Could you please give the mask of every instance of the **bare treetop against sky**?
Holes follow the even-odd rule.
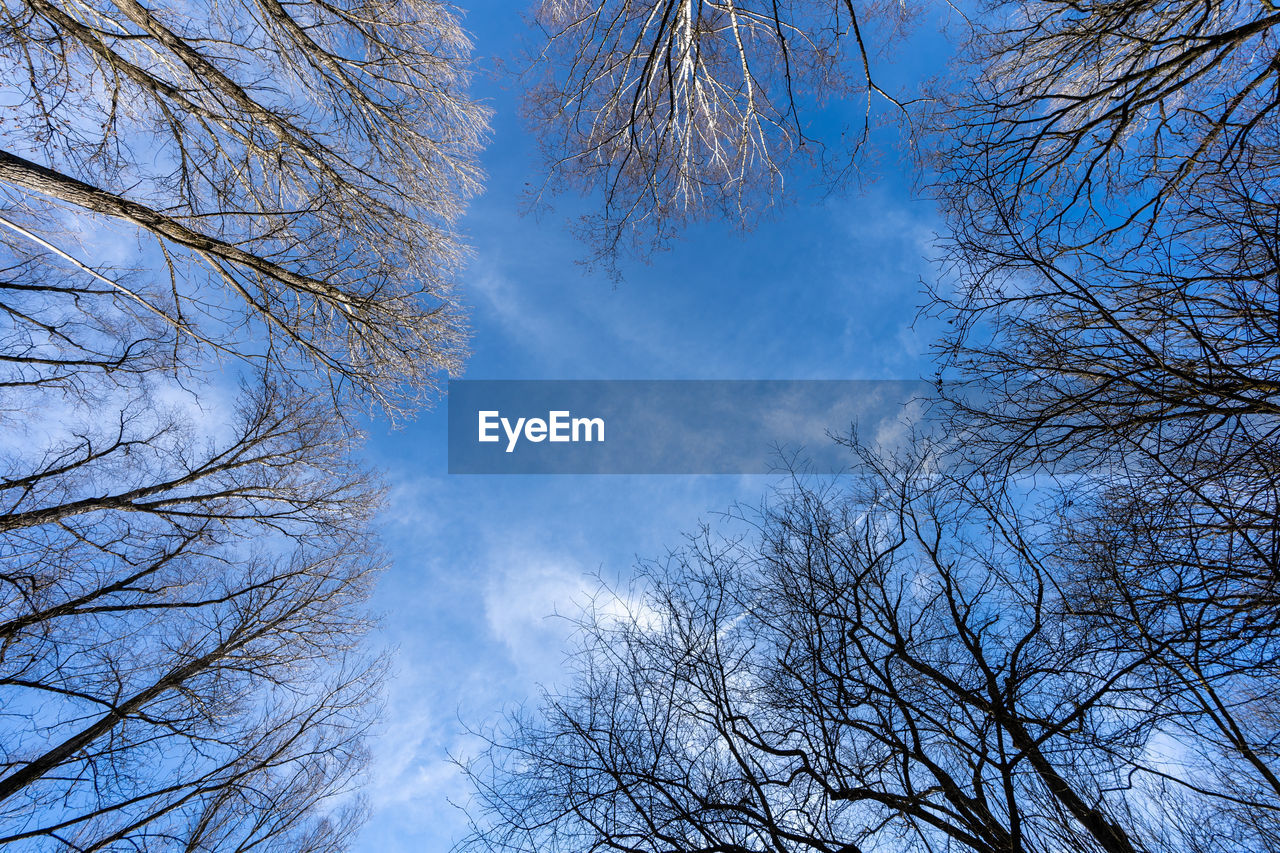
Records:
[[[532,705],[481,731],[487,746],[467,768],[478,791],[467,850],[830,851],[917,849],[1135,851],[1276,850],[1278,812],[1275,582],[1280,555],[1276,458],[1278,320],[1276,118],[1280,63],[1270,4],[999,3],[956,25],[958,58],[918,107],[925,173],[945,217],[924,313],[947,323],[932,366],[952,435],[887,463],[874,443],[854,443],[865,480],[829,491],[799,484],[707,529],[670,557],[600,595],[578,620],[569,673]],[[811,135],[793,85],[817,86],[864,43],[865,21],[809,18],[827,4],[780,4],[755,11],[729,3],[615,3],[600,9],[551,7],[540,118],[550,122],[552,168],[603,193],[604,212],[588,212],[588,234],[611,252],[630,228],[656,236],[716,209],[738,218],[772,199],[783,162]]]
[[[478,186],[476,155],[486,115],[467,95],[469,43],[453,11],[436,3],[247,3],[152,6],[130,0],[92,4],[33,1],[0,6],[4,106],[0,158],[0,454],[0,689],[0,843],[35,849],[342,849],[358,828],[363,805],[353,794],[385,664],[362,640],[371,623],[364,602],[385,559],[370,528],[383,488],[357,459],[356,410],[408,416],[463,359],[465,326],[451,286],[462,252],[454,226]]]
[[[1280,759],[1275,744],[1280,380],[1277,13],[1268,2],[1007,2],[976,8],[901,3],[669,0],[537,3],[523,20],[508,3],[478,2],[463,10],[426,0],[238,0],[229,4],[5,0],[0,7],[0,840],[19,849],[441,849],[695,851],[1062,850],[1227,853],[1276,849]],[[464,365],[469,379],[933,379],[950,432],[889,461],[862,435],[847,458],[861,473],[830,489],[749,477],[448,477],[444,413],[421,410]],[[671,559],[633,571],[735,499],[762,506],[718,516]]]
[[[531,47],[526,110],[540,130],[547,192],[576,186],[600,192],[599,204],[584,217],[582,232],[602,260],[627,249],[660,246],[688,222],[714,215],[749,225],[780,196],[794,166],[827,166],[836,177],[847,177],[870,140],[872,122],[886,112],[901,123],[904,144],[913,144],[911,117],[919,96],[898,94],[879,62],[887,49],[896,45],[918,11],[902,3],[857,4],[843,0],[823,2],[631,2],[577,3],[548,0],[537,5],[533,20],[542,37]],[[814,124],[823,103],[836,100],[852,104],[838,133]]]
[[[393,407],[435,384],[437,371],[460,364],[461,326],[449,294],[449,275],[461,256],[453,224],[479,183],[475,158],[485,113],[466,97],[468,41],[450,10],[436,3],[289,4],[253,2],[154,9],[138,3],[64,4],[35,0],[5,5],[2,49],[7,69],[6,148],[0,168],[7,189],[5,240],[30,259],[22,274],[39,277],[47,266],[88,280],[141,321],[162,323],[180,355],[201,345],[222,355],[252,359],[256,365],[317,367],[336,384]],[[155,262],[154,273],[117,282],[118,270],[85,270],[73,238],[50,229],[64,211],[138,235]],[[234,332],[246,320],[262,330],[258,340]]]

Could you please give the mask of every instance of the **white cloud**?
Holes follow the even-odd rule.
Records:
[[[486,623],[492,635],[504,645],[511,661],[526,679],[547,684],[561,673],[564,656],[574,629],[571,618],[594,590],[596,584],[570,560],[525,554],[500,561],[506,568],[491,576],[485,585],[484,604]]]

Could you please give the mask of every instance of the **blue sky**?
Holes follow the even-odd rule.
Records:
[[[486,74],[477,80],[477,93],[494,109],[492,142],[484,156],[488,190],[474,203],[466,224],[476,254],[461,279],[463,300],[471,306],[472,352],[464,377],[471,379],[913,379],[929,374],[930,327],[915,322],[921,279],[932,275],[927,256],[939,225],[931,203],[911,197],[911,177],[883,158],[876,183],[834,199],[793,179],[792,205],[747,235],[722,224],[700,225],[649,264],[627,263],[619,285],[574,263],[586,253],[565,228],[573,198],[542,219],[518,215],[520,193],[539,178],[534,150],[516,113],[515,85]],[[450,476],[446,474],[445,400],[399,431],[374,424],[368,454],[393,488],[382,531],[395,565],[381,580],[375,605],[384,615],[383,641],[399,649],[367,793],[375,810],[356,847],[367,851],[444,851],[465,832],[465,816],[451,804],[465,802],[468,788],[447,758],[476,749],[463,726],[481,726],[557,679],[569,626],[551,613],[567,613],[595,587],[593,574],[624,581],[637,559],[658,558],[687,532],[736,501],[757,504],[771,485],[768,477],[620,476]],[[483,69],[511,53],[524,24],[506,5],[472,2],[467,20]],[[819,120],[839,123],[843,105],[836,103]],[[897,74],[916,77],[910,63]]]

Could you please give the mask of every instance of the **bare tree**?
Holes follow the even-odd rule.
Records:
[[[489,734],[490,749],[469,767],[479,790],[471,849],[699,851],[934,849],[1200,851],[1275,850],[1278,835],[1276,586],[1280,573],[1280,497],[1277,493],[1277,324],[1276,15],[1272,4],[1030,3],[992,5],[975,23],[956,84],[935,94],[937,189],[951,223],[950,272],[931,304],[955,329],[939,347],[939,401],[952,435],[899,469],[864,454],[861,485],[829,494],[801,488],[773,500],[744,537],[703,535],[669,561],[642,574],[640,601],[620,620],[613,605],[587,613],[575,681]],[[581,68],[648,58],[654,51],[602,38],[584,29]],[[642,110],[619,119],[619,140],[648,117]]]
[[[531,61],[527,110],[543,144],[549,170],[545,189],[577,188],[602,194],[600,212],[585,216],[581,227],[598,261],[612,263],[621,249],[659,247],[682,226],[705,215],[723,215],[747,225],[780,194],[791,158],[811,153],[810,161],[830,161],[838,178],[853,168],[855,156],[867,142],[878,106],[904,117],[911,102],[881,88],[872,70],[881,47],[909,23],[913,11],[904,3],[857,4],[844,0],[816,3],[719,0],[611,0],[602,4],[543,0],[534,18],[544,37]],[[805,110],[825,98],[853,98],[866,106],[860,126],[848,129],[841,142],[819,139],[809,130]]]
[[[969,47],[969,85],[952,95],[940,189],[954,229],[948,240],[955,274],[935,306],[957,329],[942,346],[943,363],[1000,403],[986,419],[972,406],[991,438],[1028,446],[1027,457],[1043,461],[1144,445],[1152,455],[1169,456],[1211,434],[1249,436],[1265,444],[1276,396],[1276,190],[1273,65],[1275,17],[1265,5],[1231,4],[1210,9],[1189,3],[1160,8],[1122,4],[1073,5],[1050,2],[1007,7]],[[1245,438],[1231,451],[1239,460],[1262,448]]]
[[[428,0],[146,5],[135,0],[0,3],[0,62],[7,88],[0,120],[0,733],[0,843],[49,850],[343,850],[362,814],[355,794],[384,665],[364,644],[368,587],[384,561],[368,525],[381,502],[381,486],[350,456],[360,437],[350,413],[354,404],[407,416],[461,359],[465,336],[448,284],[462,252],[454,224],[479,178],[475,158],[486,116],[466,95],[468,43],[451,8]],[[239,392],[214,377],[226,369],[242,377]]]
[[[6,108],[6,150],[0,156],[4,242],[10,257],[5,288],[7,320],[27,342],[24,381],[65,381],[67,370],[119,369],[121,360],[167,355],[171,362],[193,346],[266,363],[322,369],[341,394],[347,387],[393,410],[431,390],[440,371],[456,367],[463,337],[447,281],[461,251],[452,226],[477,182],[476,154],[485,114],[465,97],[467,41],[448,7],[426,0],[286,4],[265,0],[198,8],[153,9],[132,0],[87,4],[34,1],[6,3],[0,16],[0,57],[16,103]],[[81,255],[68,232],[105,227],[126,238],[142,238],[148,276],[124,275]],[[130,319],[139,329],[111,347],[85,337],[109,317],[117,328]],[[57,324],[42,319],[54,310],[89,319]],[[38,314],[25,309],[32,298],[42,300]]]
[[[1171,675],[1195,693],[1215,673],[1241,672],[1236,689],[1258,691],[1270,679],[1280,535],[1280,495],[1276,494],[1280,329],[1277,325],[1277,221],[1275,16],[1270,8],[1228,4],[1220,7],[1034,3],[1012,10],[970,48],[980,78],[971,93],[954,97],[955,144],[945,153],[944,196],[951,200],[953,278],[933,306],[953,322],[954,331],[942,345],[940,371],[960,381],[942,386],[958,430],[978,463],[1016,473],[1047,464],[1059,473],[1076,517],[1065,552],[1089,555],[1078,571],[1107,593],[1108,612],[1146,645],[1162,648]],[[1242,750],[1270,740],[1246,725],[1205,690],[1206,712]]]
[[[1083,5],[1051,1],[998,5],[967,47],[963,90],[950,96],[947,194],[962,225],[960,239],[977,250],[986,242],[994,258],[1005,248],[1021,258],[1030,245],[1049,255],[1092,245],[1116,263],[1139,255],[1147,240],[1179,240],[1178,221],[1209,202],[1243,179],[1247,197],[1256,189],[1269,194],[1276,178],[1274,155],[1276,26],[1280,19],[1266,3],[1091,3]]]
[[[269,385],[248,393],[228,438],[201,437],[193,424],[145,405],[128,408],[117,424],[87,425],[24,472],[0,482],[0,687],[5,699],[0,721],[0,843],[43,839],[81,850],[143,846],[159,849],[330,849],[343,835],[311,826],[316,803],[347,790],[362,764],[361,735],[367,727],[380,666],[358,647],[365,623],[360,606],[381,560],[368,541],[367,520],[379,503],[376,485],[347,459],[350,433],[324,397],[318,402]]]
[[[1176,716],[1167,709],[1181,689],[1157,679],[1159,650],[1131,643],[1106,621],[1080,611],[1048,525],[1012,513],[1002,483],[981,491],[973,478],[952,481],[931,474],[924,458],[900,468],[865,459],[870,473],[853,490],[797,486],[771,500],[760,514],[739,517],[755,527],[722,534],[705,530],[668,561],[645,570],[624,614],[611,598],[586,616],[572,683],[489,733],[490,748],[468,767],[477,784],[476,831],[462,849],[494,850],[759,851],[919,849],[1128,851],[1273,849],[1274,793],[1232,776],[1250,763],[1240,751],[1216,751],[1217,740],[1188,713],[1179,732],[1187,753],[1172,757],[1160,748]]]

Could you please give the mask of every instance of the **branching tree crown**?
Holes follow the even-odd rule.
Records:
[[[564,691],[545,695],[540,709],[514,716],[487,734],[492,746],[468,767],[477,785],[476,833],[461,846],[465,850],[822,851],[965,849],[976,851],[1155,851],[1275,849],[1276,757],[1271,750],[1274,697],[1255,688],[1275,681],[1274,659],[1203,659],[1194,678],[1174,660],[1191,637],[1136,644],[1070,585],[1048,522],[1012,514],[1002,484],[937,478],[922,459],[887,466],[866,458],[867,475],[853,488],[796,487],[773,498],[762,513],[738,516],[756,532],[703,531],[667,561],[643,570],[624,617],[611,600],[584,615],[575,678]],[[1095,606],[1107,596],[1095,586]]]
[[[353,404],[408,416],[464,354],[463,326],[448,285],[463,251],[454,224],[480,176],[475,162],[486,114],[466,96],[468,42],[451,7],[429,0],[249,0],[227,4],[5,0],[0,6],[0,63],[6,88],[0,115],[0,739],[0,842],[37,850],[341,850],[363,814],[353,788],[365,763],[364,737],[374,715],[384,663],[365,648],[365,597],[384,560],[369,526],[383,494],[379,483],[354,460]]]
[[[1275,851],[1278,834],[1276,589],[1280,563],[1278,211],[1276,103],[1280,92],[1276,9],[1269,3],[1045,2],[994,3],[975,15],[950,81],[931,92],[929,165],[950,229],[942,244],[948,265],[926,307],[951,323],[938,351],[938,405],[951,434],[897,465],[863,451],[859,484],[829,492],[800,488],[772,499],[745,540],[708,535],[645,575],[644,605],[629,620],[586,614],[577,679],[489,734],[491,748],[469,766],[477,784],[476,831],[464,847],[482,850],[825,851],[969,849],[979,851]],[[585,27],[564,79],[596,80],[582,68],[647,66],[650,43],[615,41]],[[657,151],[649,111],[621,111],[611,139]],[[664,150],[714,150],[690,123],[668,122]],[[667,8],[653,2],[626,6],[638,20]],[[599,164],[607,190],[629,186]],[[781,27],[794,9],[761,11]],[[786,72],[761,84],[783,92]]]
[[[350,390],[393,411],[423,398],[443,371],[456,367],[462,351],[462,325],[449,293],[449,277],[462,252],[452,226],[479,178],[474,156],[485,125],[484,112],[465,97],[467,42],[451,9],[431,0],[313,3],[251,2],[152,8],[130,0],[87,4],[36,0],[5,3],[0,21],[0,58],[11,86],[0,165],[4,243],[11,258],[6,297],[19,303],[6,314],[16,342],[28,346],[23,382],[66,382],[80,368],[145,369],[163,354],[171,363],[194,346],[271,365],[319,369],[342,395]],[[144,242],[150,273],[132,276],[80,254],[72,235],[96,225]],[[91,331],[109,323],[122,339],[103,343]]]
[[[868,140],[873,116],[883,107],[904,116],[910,103],[882,88],[872,71],[882,38],[891,38],[912,19],[906,3],[883,3],[705,0],[610,0],[601,4],[546,0],[536,7],[535,22],[545,36],[531,61],[527,111],[543,145],[548,170],[547,189],[577,188],[602,194],[601,208],[583,219],[582,230],[595,260],[611,263],[621,251],[659,247],[688,222],[714,214],[748,225],[780,195],[791,159],[804,154],[810,162],[834,161],[838,172],[846,172]],[[824,98],[851,99],[862,106],[862,120],[839,141],[822,139],[810,127],[805,108]]]

